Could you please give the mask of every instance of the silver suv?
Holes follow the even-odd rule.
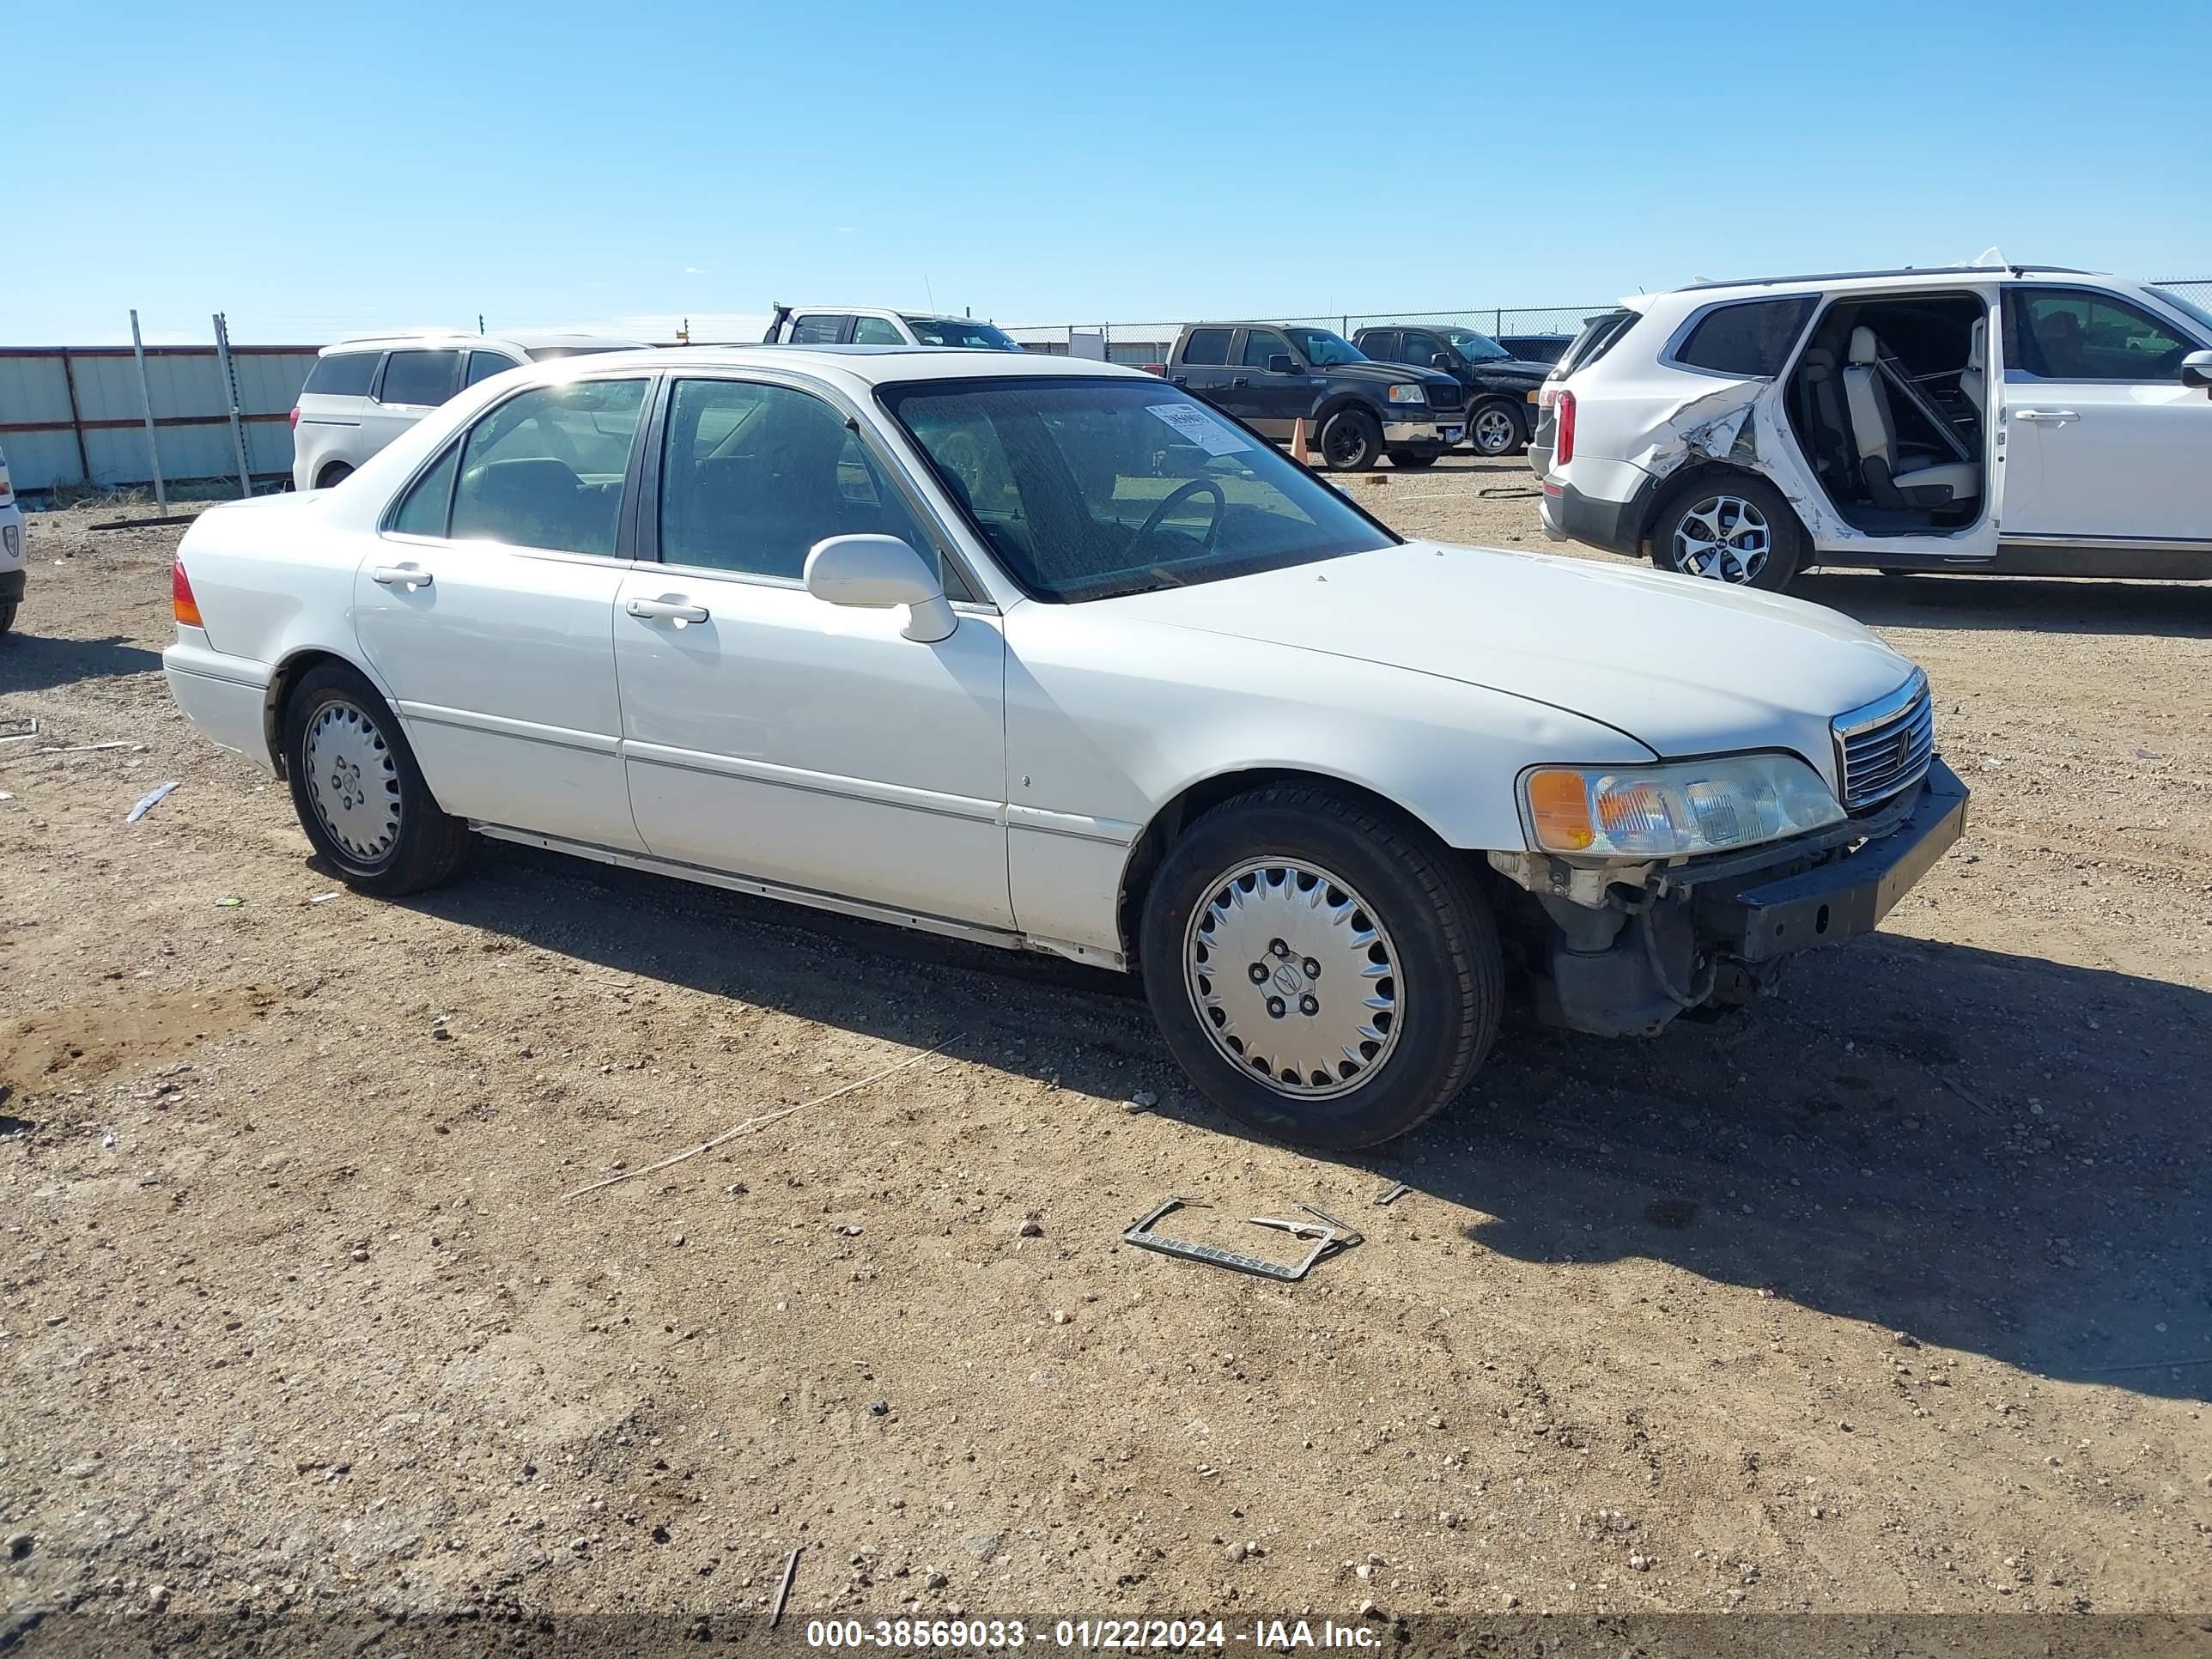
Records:
[[[352,337],[322,349],[291,413],[295,449],[293,483],[298,490],[326,488],[337,483],[422,416],[466,386],[532,362],[638,347],[638,341],[581,333],[532,333],[495,336],[414,330],[401,333]]]

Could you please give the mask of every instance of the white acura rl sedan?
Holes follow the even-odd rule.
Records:
[[[209,510],[180,546],[167,683],[202,733],[286,780],[317,853],[356,889],[393,896],[446,880],[477,834],[928,930],[1139,971],[1169,1048],[1206,1095],[1249,1126],[1304,1145],[1356,1148],[1412,1129],[1462,1090],[1499,1030],[1508,973],[1526,977],[1536,1018],[1602,1035],[1654,1032],[1683,1009],[1743,1001],[1771,982],[1787,953],[1869,930],[1962,830],[1966,794],[1936,755],[1925,677],[1863,628],[1817,606],[1668,574],[1403,539],[1248,429],[1143,372],[1063,359],[930,349],[758,347],[610,354],[529,367],[464,392],[332,489]]]

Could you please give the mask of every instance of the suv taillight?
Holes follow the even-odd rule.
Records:
[[[1574,453],[1577,404],[1573,392],[1564,389],[1559,390],[1554,405],[1555,433],[1553,464],[1554,468],[1563,467],[1572,460]]]
[[[291,409],[289,412],[289,426],[295,430],[301,417],[301,411],[299,406],[295,404]]]

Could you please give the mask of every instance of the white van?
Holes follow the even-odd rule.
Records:
[[[431,410],[465,387],[526,363],[640,346],[638,341],[580,333],[533,333],[494,336],[432,331],[410,331],[399,333],[351,337],[322,350],[290,415],[295,442],[294,485],[301,490],[334,486]]]

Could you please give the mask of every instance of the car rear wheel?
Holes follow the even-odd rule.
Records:
[[[295,812],[316,852],[349,886],[377,895],[397,896],[420,891],[444,881],[459,864],[470,844],[466,825],[438,807],[389,707],[358,672],[342,664],[327,663],[307,672],[292,691],[286,708],[284,756]]]
[[[1490,458],[1507,456],[1526,444],[1528,433],[1521,413],[1513,404],[1495,401],[1480,405],[1472,416],[1468,428],[1469,442],[1477,453]]]
[[[1486,1056],[1502,1018],[1502,957],[1492,910],[1461,862],[1419,828],[1317,787],[1285,784],[1235,799],[1205,814],[1174,843],[1146,896],[1139,950],[1147,998],[1170,1049],[1206,1097],[1243,1124],[1285,1142],[1338,1152],[1370,1146],[1411,1131],[1455,1097]]]
[[[337,485],[353,472],[354,468],[346,463],[332,463],[318,476],[316,488],[325,489]]]
[[[1382,435],[1378,423],[1363,410],[1344,409],[1330,416],[1323,423],[1319,438],[1322,459],[1330,470],[1362,471],[1375,468],[1382,456]]]
[[[1662,506],[1650,531],[1651,556],[1659,568],[1771,592],[1780,592],[1799,571],[1805,537],[1793,510],[1778,491],[1763,480],[1744,475],[1699,480],[1676,492]]]
[[[1433,466],[1438,458],[1438,453],[1431,451],[1394,450],[1389,453],[1389,458],[1395,467],[1407,470],[1419,470]]]

